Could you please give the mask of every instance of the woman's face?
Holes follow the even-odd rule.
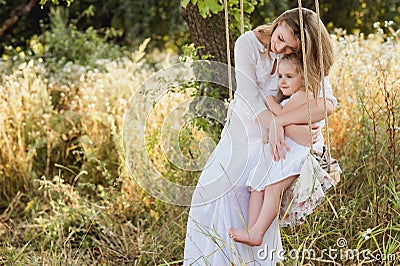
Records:
[[[297,92],[297,91],[303,87],[304,87],[303,80],[296,67],[294,64],[286,60],[282,60],[279,65],[278,72],[278,81],[279,87],[282,92],[284,96],[290,96]]]
[[[279,23],[272,34],[271,39],[271,51],[275,53],[276,54],[291,54],[295,52],[298,48],[299,44],[298,41],[293,34],[291,30],[287,27],[285,23]]]

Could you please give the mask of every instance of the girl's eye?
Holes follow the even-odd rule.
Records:
[[[283,42],[283,39],[279,34],[278,39]]]
[[[282,77],[281,73],[280,75],[279,73],[278,78],[281,79]]]

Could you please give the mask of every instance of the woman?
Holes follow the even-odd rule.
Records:
[[[270,25],[261,26],[240,36],[235,43],[235,59],[237,88],[234,101],[229,105],[231,113],[221,135],[221,139],[204,168],[193,196],[187,227],[184,257],[184,265],[275,265],[277,261],[282,260],[284,253],[282,249],[279,226],[276,217],[263,237],[261,246],[253,247],[232,241],[228,234],[230,226],[238,228],[254,225],[254,220],[248,220],[249,192],[246,183],[250,172],[256,170],[265,157],[262,143],[269,129],[268,139],[270,150],[275,160],[285,159],[284,147],[288,147],[284,141],[284,133],[298,143],[309,145],[309,140],[307,126],[308,120],[306,104],[295,111],[273,116],[264,103],[266,96],[277,94],[277,68],[280,54],[302,54],[300,39],[299,10],[296,8],[285,12]],[[321,30],[323,50],[324,72],[327,75],[333,62],[333,50],[327,31],[314,12],[303,8],[302,10],[305,34],[306,59],[312,85],[322,79],[318,77],[320,65],[318,42],[318,30]],[[324,106],[322,97],[311,101],[311,116],[313,123],[324,118]],[[328,100],[327,105],[328,114],[332,113],[336,100],[332,94],[332,89],[326,77],[324,83]],[[282,191],[289,185],[287,179],[275,184],[274,190]]]

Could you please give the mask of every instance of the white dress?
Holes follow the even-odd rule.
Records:
[[[244,244],[234,242],[229,236],[228,232],[230,227],[243,228],[247,221],[249,197],[250,193],[246,184],[251,172],[257,171],[258,162],[262,160],[264,146],[262,142],[262,137],[264,130],[255,120],[256,116],[266,109],[264,98],[268,95],[276,95],[277,77],[276,73],[271,74],[272,68],[276,55],[271,52],[272,60],[265,54],[259,52],[265,49],[251,30],[238,38],[235,44],[235,70],[237,86],[234,99],[229,106],[227,122],[221,134],[220,141],[211,155],[201,174],[193,196],[187,224],[183,265],[210,265],[214,266],[233,265],[274,265],[283,258],[283,253],[279,226],[277,217],[273,222],[264,236],[262,245],[258,247],[250,247]],[[328,96],[335,102],[330,85],[326,91]],[[324,84],[329,85],[328,79]]]

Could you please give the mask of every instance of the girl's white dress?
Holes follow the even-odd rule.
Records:
[[[214,266],[233,265],[274,265],[283,258],[283,253],[278,218],[274,220],[264,237],[262,245],[258,247],[250,247],[244,244],[234,242],[229,236],[228,232],[230,227],[243,228],[247,221],[249,198],[250,193],[246,183],[251,176],[259,172],[262,168],[259,162],[265,160],[265,147],[261,141],[265,130],[255,121],[257,115],[266,109],[265,100],[266,95],[276,95],[277,81],[276,71],[271,74],[273,63],[277,58],[276,54],[271,53],[272,60],[263,53],[264,48],[253,32],[249,31],[238,38],[235,44],[235,69],[237,89],[234,98],[229,107],[227,121],[221,135],[220,141],[212,153],[201,174],[193,196],[187,226],[184,254],[184,265],[210,265]],[[332,90],[326,78],[325,85],[327,95],[336,105],[336,100],[332,95]]]

